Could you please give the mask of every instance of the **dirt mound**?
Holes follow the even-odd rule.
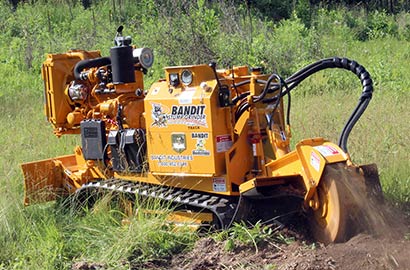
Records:
[[[410,246],[410,241],[406,240],[391,240],[380,238],[374,238],[368,235],[361,234],[355,237],[346,243],[323,246],[308,245],[302,242],[297,241],[288,245],[282,244],[283,245],[274,246],[267,244],[259,248],[257,253],[253,247],[238,247],[232,252],[225,251],[223,242],[217,242],[210,238],[201,239],[192,251],[174,257],[166,269],[190,269],[194,270],[217,269],[267,269],[290,270],[333,270],[337,269],[344,270],[355,270],[359,269],[366,270],[391,269],[410,269],[410,258],[409,254]]]
[[[263,240],[256,248],[253,244],[243,245],[235,243],[234,247],[228,245],[228,240],[218,241],[210,237],[201,238],[195,245],[192,250],[166,258],[151,261],[136,265],[131,263],[131,269],[172,270],[237,270],[241,269],[256,270],[359,270],[410,270],[410,222],[396,226],[391,225],[388,233],[386,223],[381,224],[382,230],[377,230],[377,235],[361,234],[357,235],[344,243],[331,244],[326,246],[309,241],[309,237],[302,236],[294,231],[282,231],[286,240],[293,238],[297,239],[289,243],[283,243],[270,239]],[[77,263],[72,266],[72,270],[110,269],[101,264]],[[392,218],[396,215],[390,213]],[[399,219],[394,219],[397,224]]]
[[[350,169],[341,170],[335,167],[335,173],[337,177],[346,179],[344,190],[350,196],[345,208],[349,210],[348,214],[351,218],[347,226],[355,236],[345,243],[331,244],[327,246],[310,242],[308,237],[296,238],[297,240],[289,244],[276,244],[272,242],[265,242],[257,248],[250,246],[238,246],[231,251],[227,251],[226,242],[218,242],[210,238],[200,239],[192,251],[173,257],[166,269],[190,269],[194,270],[217,269],[258,269],[295,270],[359,270],[410,269],[410,222],[404,218],[405,214],[385,204],[379,194],[382,190],[377,190],[378,185],[370,185],[371,190],[366,190],[369,186],[363,181],[369,181]],[[365,196],[370,192],[377,192],[372,196]],[[362,189],[356,188],[362,183]],[[375,184],[379,183],[377,178]],[[363,233],[357,235],[358,231]]]
[[[238,245],[233,249],[227,249],[227,242],[217,241],[212,238],[203,238],[199,240],[191,251],[174,256],[165,264],[151,264],[142,268],[138,267],[134,269],[168,269],[175,270],[179,269],[206,270],[212,269],[219,270],[233,269],[296,270],[391,270],[399,269],[403,270],[410,269],[410,222],[403,219],[404,213],[384,205],[375,205],[372,209],[373,215],[365,213],[371,220],[371,235],[362,233],[355,236],[347,242],[327,245],[318,244],[310,241],[310,237],[296,233],[292,230],[284,232],[286,239],[292,238],[297,239],[290,243],[279,244],[273,241],[266,240],[256,248],[252,245]]]

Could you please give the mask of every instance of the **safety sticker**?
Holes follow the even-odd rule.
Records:
[[[195,95],[195,91],[183,91],[178,97],[179,104],[192,104],[193,96]]]
[[[335,155],[338,155],[339,153],[339,151],[335,148],[329,145],[321,145],[319,146],[315,146],[314,148],[320,152],[324,157]]]
[[[222,135],[216,136],[216,149],[218,153],[222,152],[226,152],[228,150],[232,147],[233,143],[231,135],[227,134],[228,135]]]
[[[316,153],[312,151],[311,154],[310,159],[310,163],[313,168],[317,171],[319,172],[320,168],[320,158]]]
[[[226,192],[226,181],[224,177],[214,177],[213,180],[213,191],[220,192]]]

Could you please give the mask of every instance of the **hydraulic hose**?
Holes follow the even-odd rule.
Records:
[[[276,74],[271,74],[266,83],[265,84],[264,89],[262,90],[260,95],[256,96],[253,97],[253,102],[256,103],[264,99],[264,98],[268,92],[270,85],[273,79],[278,79],[276,80],[280,81],[280,77]]]
[[[239,101],[240,101],[244,98],[248,96],[249,96],[250,92],[248,91],[246,92],[245,92],[241,94],[238,95],[232,99],[232,103],[235,104]]]
[[[364,67],[355,61],[344,58],[334,57],[320,60],[305,67],[295,73],[289,77],[282,83],[272,83],[272,79],[276,77],[276,74],[272,74],[266,82],[262,93],[254,98],[254,102],[262,101],[264,103],[276,102],[281,98],[289,93],[304,80],[315,73],[328,68],[339,68],[351,71],[360,79],[362,86],[362,92],[357,105],[345,125],[341,133],[338,144],[346,153],[348,152],[347,147],[347,141],[351,131],[367,107],[372,97],[373,89],[373,82],[370,75]],[[239,119],[243,112],[249,108],[249,104],[242,104],[237,110],[234,118]],[[275,97],[265,98],[267,93],[273,93],[278,90],[280,91]],[[235,103],[246,96],[248,93],[238,96]],[[282,89],[283,85],[287,86],[284,92]]]
[[[323,59],[304,68],[294,74],[285,80],[289,87],[279,98],[285,95],[305,79],[318,71],[329,68],[340,68],[348,70],[354,73],[360,79],[362,86],[362,92],[357,105],[353,112],[346,123],[341,133],[338,144],[346,153],[348,152],[347,147],[347,141],[351,131],[367,107],[372,97],[373,89],[373,82],[370,75],[364,67],[356,62],[345,58],[334,57],[334,58]]]
[[[74,68],[74,75],[76,80],[84,80],[87,78],[84,76],[82,76],[82,70],[89,68],[95,67],[99,67],[111,64],[111,60],[110,57],[99,57],[101,58],[88,59],[82,60],[77,63]]]
[[[235,104],[239,101],[248,96],[249,96],[250,92],[248,91],[243,93],[242,93],[238,95],[232,99],[232,103]],[[232,85],[232,87],[236,89],[237,88],[247,84],[250,84],[250,80],[246,80],[241,82],[240,82]],[[263,80],[257,79],[256,82],[257,83],[265,84],[265,87],[267,83],[268,82]],[[267,90],[269,90],[268,88]]]

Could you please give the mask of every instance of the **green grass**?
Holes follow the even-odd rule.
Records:
[[[260,223],[259,222],[252,226],[248,226],[244,221],[240,223],[235,223],[227,230],[215,233],[211,236],[217,241],[224,241],[224,249],[229,252],[234,251],[237,247],[244,246],[248,246],[253,248],[254,252],[258,254],[259,249],[262,244],[271,246],[273,248],[278,247],[279,244],[287,244],[292,242],[295,240],[293,238],[287,237],[281,234],[280,228],[271,225],[267,226]]]
[[[406,98],[406,95],[401,94],[397,97],[389,94],[375,94],[367,110],[351,133],[348,142],[348,150],[354,162],[358,164],[364,164],[377,163],[383,188],[387,197],[400,204],[401,202],[405,204],[410,202],[410,168],[409,164],[410,156],[410,148],[408,144],[410,129],[406,119],[410,119],[410,112],[404,109],[410,105],[410,98]],[[304,97],[295,95],[293,99],[293,109],[296,113],[292,115],[293,138],[295,142],[303,138],[320,136],[337,143],[342,128],[357,102],[360,90],[360,86],[358,91],[341,92],[337,94],[324,94],[320,96],[310,96]]]

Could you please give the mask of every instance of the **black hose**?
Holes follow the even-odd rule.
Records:
[[[82,76],[81,72],[85,69],[95,67],[99,67],[111,64],[111,60],[110,57],[99,57],[101,58],[88,59],[82,60],[77,63],[74,68],[74,76],[76,80],[84,80],[87,78],[83,76]]]
[[[239,101],[248,96],[249,96],[250,92],[248,91],[243,93],[242,93],[236,96],[232,99],[232,103],[235,104]],[[236,89],[238,87],[248,84],[250,84],[250,80],[246,80],[241,82],[240,82],[232,85],[232,87]],[[257,79],[256,78],[256,83],[265,84],[268,82],[263,80]],[[268,93],[270,93],[269,91]]]
[[[239,119],[245,111],[249,109],[250,106],[248,102],[246,100],[244,103],[239,105],[237,110],[235,114],[235,122],[239,120]]]
[[[344,127],[338,142],[339,146],[347,153],[347,140],[350,133],[356,123],[360,118],[363,113],[366,109],[370,101],[370,99],[365,99],[367,100],[360,101],[358,105],[356,106],[355,113],[352,114],[351,119],[351,120],[346,123]]]
[[[285,80],[289,87],[283,93],[272,98],[270,100],[281,98],[302,82],[306,78],[319,71],[329,68],[339,68],[348,70],[354,73],[360,79],[362,86],[362,93],[359,99],[359,102],[346,123],[339,138],[339,145],[347,154],[347,140],[351,131],[367,107],[372,97],[373,89],[373,82],[370,75],[364,67],[356,62],[345,58],[334,57],[321,60],[307,66],[295,73]],[[280,86],[275,86],[269,91],[271,92],[276,91]]]
[[[269,103],[273,102],[277,103],[279,99],[286,95],[308,77],[319,71],[330,68],[339,68],[348,70],[354,73],[360,79],[362,86],[362,92],[357,105],[345,125],[341,133],[338,145],[347,153],[347,140],[351,131],[367,107],[372,97],[373,89],[373,82],[370,75],[364,67],[356,62],[345,58],[334,57],[320,60],[305,67],[295,73],[286,79],[284,83],[272,83],[272,79],[278,75],[272,74],[268,79],[262,92],[259,96],[254,97],[254,102],[262,101],[264,103]],[[249,103],[245,106],[240,106],[236,113],[235,118],[238,120],[242,113],[249,108]],[[281,90],[275,97],[265,98],[267,93],[273,93],[278,90]],[[240,95],[235,101],[237,102],[244,96]],[[282,90],[283,85],[287,86],[285,91]],[[288,112],[288,118],[289,120],[289,109]]]
[[[288,99],[286,119],[286,123],[289,127],[290,125],[290,119],[291,103],[291,95],[289,90],[288,92],[288,86],[285,81],[285,87],[287,91]]]
[[[361,81],[363,88],[362,94],[360,99],[366,98],[371,98],[373,90],[373,83],[370,75],[364,67],[355,61],[350,60],[346,58],[341,58],[335,57],[321,60],[311,65],[310,65],[297,72],[284,81],[289,85],[289,91],[305,79],[311,75],[319,71],[329,68],[340,68],[348,70],[356,74]],[[301,70],[305,71],[301,73]],[[284,94],[288,93],[286,91]]]
[[[246,92],[245,92],[241,94],[238,95],[232,99],[232,104],[234,104],[234,105],[239,101],[248,96],[249,96],[250,92],[248,91]]]
[[[269,123],[269,129],[271,129],[272,128],[273,120],[275,112],[279,106],[281,99],[279,98],[277,98],[274,107],[271,112],[270,114]],[[283,89],[283,85],[286,85],[285,81],[279,76],[275,74],[274,74],[276,77],[278,81],[279,85],[279,92],[278,96],[282,96]],[[286,87],[287,89],[287,86]]]
[[[247,84],[250,84],[250,80],[246,80],[235,84],[234,83],[235,87],[239,87]]]
[[[253,102],[256,103],[262,101],[268,92],[270,85],[273,79],[278,79],[276,80],[280,81],[280,77],[276,74],[271,74],[264,86],[263,90],[262,90],[260,95],[256,96],[253,97]]]

